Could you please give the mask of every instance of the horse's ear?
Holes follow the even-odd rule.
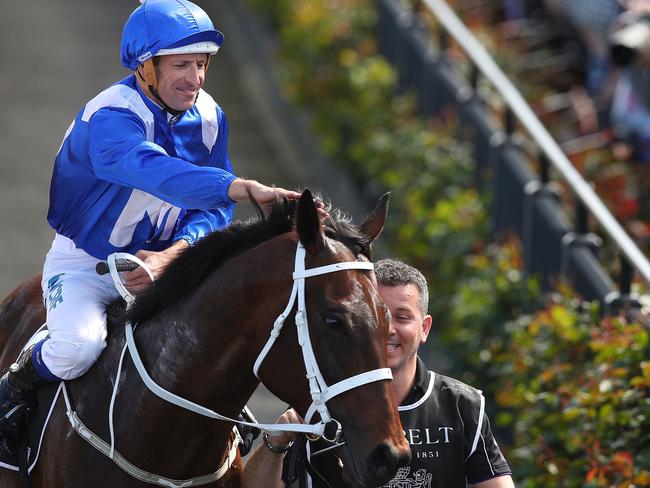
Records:
[[[323,238],[320,219],[312,193],[309,189],[305,189],[302,194],[298,203],[296,219],[296,228],[300,241],[307,251],[314,251],[322,244]]]
[[[387,215],[388,209],[388,204],[390,196],[390,191],[382,196],[374,209],[366,218],[360,226],[360,229],[363,234],[370,238],[371,243],[377,238],[383,229]]]

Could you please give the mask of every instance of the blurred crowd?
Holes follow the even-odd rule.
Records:
[[[549,21],[561,31],[563,36],[578,43],[581,47],[580,66],[576,66],[583,74],[581,83],[571,88],[570,98],[577,116],[581,134],[587,134],[605,130],[610,134],[612,145],[616,159],[650,163],[650,0],[503,0],[504,13],[509,20],[523,19],[532,12],[542,10]]]

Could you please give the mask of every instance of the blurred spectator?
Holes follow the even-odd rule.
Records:
[[[585,69],[586,73],[585,86],[589,94],[593,97],[601,96],[609,66],[609,54],[608,35],[610,26],[623,10],[618,0],[545,0],[545,5],[557,16],[566,18],[577,31],[579,37],[586,49]]]
[[[612,28],[609,38],[610,51],[612,63],[618,67],[618,75],[612,99],[610,114],[610,121],[617,139],[626,142],[629,146],[629,155],[624,152],[619,155],[631,157],[639,161],[650,162],[650,2],[646,1],[628,2],[628,10],[617,18]]]
[[[526,8],[525,4],[523,0],[503,0],[503,7],[505,19],[508,21],[513,20],[517,20],[522,19],[526,17]]]
[[[650,0],[544,0],[544,5],[557,17],[566,20],[575,30],[586,51],[584,88],[588,96],[577,86],[569,95],[577,117],[581,133],[590,133],[598,129],[597,125],[611,127],[614,138],[614,154],[617,159],[632,159],[642,162],[650,162]],[[597,111],[601,114],[600,124],[595,124]]]

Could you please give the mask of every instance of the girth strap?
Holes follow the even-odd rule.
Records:
[[[68,418],[72,426],[80,436],[96,449],[106,456],[113,460],[121,469],[133,477],[144,482],[172,488],[179,488],[206,485],[217,481],[224,476],[235,460],[240,439],[238,431],[234,428],[233,431],[235,436],[232,442],[232,446],[229,451],[226,459],[220,468],[216,472],[206,475],[184,480],[171,479],[145,471],[133,465],[111,446],[85,426],[71,406],[65,385],[63,383],[63,390],[66,406]]]

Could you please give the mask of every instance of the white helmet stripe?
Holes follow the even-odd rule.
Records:
[[[168,49],[161,49],[156,52],[155,56],[167,55],[182,54],[205,53],[214,55],[218,51],[219,47],[217,43],[210,41],[203,41],[184,46]]]

